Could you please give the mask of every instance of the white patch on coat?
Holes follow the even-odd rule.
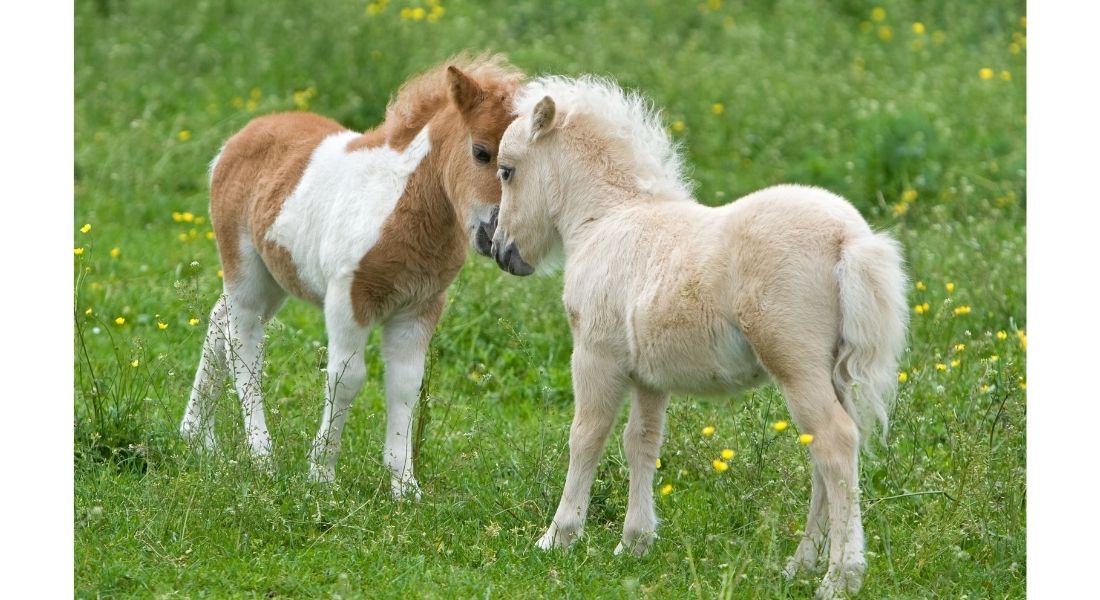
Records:
[[[429,129],[426,125],[402,152],[386,146],[347,152],[347,144],[361,134],[351,131],[336,133],[324,139],[314,151],[299,183],[284,204],[278,216],[266,234],[266,239],[286,249],[292,257],[300,279],[317,297],[324,297],[331,281],[354,272],[360,260],[379,240],[385,220],[392,212],[406,187],[408,179],[430,151]]]

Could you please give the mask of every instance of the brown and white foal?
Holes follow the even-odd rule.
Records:
[[[230,371],[241,402],[251,454],[267,464],[272,447],[262,404],[261,382],[264,328],[290,293],[323,307],[328,338],[327,382],[323,421],[309,455],[311,478],[332,482],[347,411],[365,380],[364,350],[372,325],[381,324],[387,412],[384,462],[391,472],[394,496],[420,495],[413,471],[410,426],[429,342],[445,302],[445,291],[463,264],[469,244],[487,256],[501,187],[495,177],[497,145],[511,117],[512,95],[524,76],[500,57],[457,57],[405,83],[388,105],[384,123],[362,135],[314,113],[282,113],[256,118],[228,141],[211,165],[211,216],[224,272],[224,293],[213,308],[201,358],[181,429],[183,437],[211,449],[215,445],[213,408],[224,370]]]

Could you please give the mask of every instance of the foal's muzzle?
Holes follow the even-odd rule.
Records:
[[[511,274],[519,276],[526,276],[533,273],[534,269],[523,260],[516,246],[515,242],[511,242],[503,246],[494,242],[492,248],[492,252],[495,259],[500,268]]]
[[[496,230],[498,217],[499,208],[493,208],[489,222],[480,222],[476,232],[475,241],[476,251],[483,256],[488,257],[492,257],[492,240]]]

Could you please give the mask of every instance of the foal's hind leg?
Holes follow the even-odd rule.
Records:
[[[207,331],[198,367],[183,420],[180,427],[180,433],[190,444],[199,444],[208,450],[213,450],[216,444],[214,434],[214,409],[224,378],[226,366],[225,344],[226,334],[226,300],[223,295],[217,302],[211,312]]]
[[[226,344],[227,359],[241,403],[245,429],[251,454],[267,466],[272,446],[265,418],[261,385],[263,362],[263,341],[265,324],[281,307],[287,294],[272,277],[256,253],[247,244],[242,244],[240,273],[226,284],[227,339]]]
[[[814,463],[812,474],[811,499],[805,532],[795,552],[788,561],[784,570],[785,577],[794,578],[801,570],[811,570],[816,568],[821,551],[825,547],[828,522],[828,504],[824,476],[820,466]]]
[[[842,406],[835,393],[829,372],[823,371],[779,382],[785,394],[791,414],[801,430],[814,436],[810,451],[816,473],[820,472],[822,487],[816,480],[813,488],[825,487],[824,499],[817,495],[817,507],[812,500],[807,532],[792,560],[807,559],[819,546],[818,539],[824,516],[821,512],[822,500],[827,505],[829,552],[828,569],[817,591],[819,598],[832,598],[845,593],[855,593],[860,588],[866,567],[864,555],[864,539],[859,502],[858,459],[858,431],[855,423]]]
[[[666,411],[669,394],[636,387],[630,414],[623,441],[630,471],[628,507],[621,541],[615,550],[616,555],[628,549],[637,556],[644,555],[656,538],[657,519],[655,514],[652,484],[661,445],[663,440]]]

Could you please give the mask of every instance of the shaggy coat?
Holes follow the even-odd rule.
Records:
[[[899,245],[885,234],[875,233],[848,201],[822,189],[791,185],[775,186],[714,209],[695,202],[685,181],[679,154],[646,101],[601,79],[545,77],[527,84],[516,96],[517,117],[502,139],[500,162],[503,196],[492,250],[502,268],[514,273],[529,272],[564,254],[564,304],[572,332],[575,415],[571,429],[569,470],[558,509],[539,547],[568,546],[582,531],[596,465],[625,394],[634,398],[623,440],[630,471],[629,502],[619,552],[644,553],[657,537],[652,482],[662,440],[669,392],[728,395],[771,380],[779,384],[799,431],[811,434],[812,492],[806,533],[786,568],[788,576],[815,564],[828,541],[828,570],[818,591],[822,598],[859,590],[865,568],[858,482],[858,449],[877,423],[884,432],[896,385],[896,365],[907,327],[904,275]]]
[[[387,410],[384,462],[392,473],[394,495],[420,494],[411,463],[410,423],[423,373],[425,352],[445,302],[445,291],[460,268],[471,244],[485,255],[500,191],[495,175],[498,142],[511,119],[511,99],[523,76],[500,57],[457,57],[407,82],[388,105],[384,123],[365,133],[350,131],[330,119],[309,113],[284,113],[257,118],[228,140],[211,165],[211,217],[224,270],[224,294],[212,311],[204,349],[181,430],[185,438],[214,447],[213,405],[224,369],[230,371],[241,402],[250,449],[265,464],[272,449],[261,394],[263,325],[275,315],[289,293],[322,307],[328,336],[328,364],[323,423],[310,453],[311,476],[318,481],[333,481],[345,416],[366,376],[363,353],[371,327],[381,323]]]

